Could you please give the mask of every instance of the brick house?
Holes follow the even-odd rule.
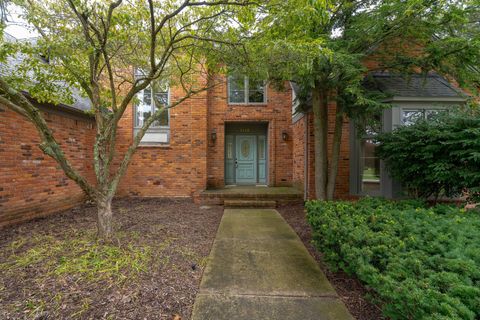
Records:
[[[255,81],[245,76],[218,76],[221,84],[192,98],[173,108],[148,131],[132,160],[118,190],[118,196],[161,197],[191,197],[200,201],[199,195],[206,189],[217,189],[232,185],[283,187],[294,187],[302,192],[304,199],[314,198],[314,170],[313,113],[295,113],[295,87],[286,82],[284,90],[278,90],[262,81]],[[40,151],[37,146],[39,139],[34,126],[0,104],[0,226],[22,221],[73,206],[85,200],[82,191],[71,181],[66,178],[55,162]],[[439,75],[432,74],[424,78],[414,74],[408,79],[386,73],[373,73],[366,84],[391,95],[390,102],[394,107],[378,115],[379,128],[387,131],[465,101],[464,95]],[[336,187],[336,198],[350,198],[365,195],[380,195],[391,198],[401,195],[401,189],[388,175],[380,160],[375,157],[374,131],[362,135],[355,131],[357,126],[345,119],[344,124],[339,169]],[[67,156],[78,169],[93,181],[92,148],[95,132],[93,118],[84,112],[90,106],[78,96],[73,106],[38,104],[66,152]],[[118,149],[120,154],[126,151],[138,129],[155,108],[155,104],[169,103],[181,97],[182,91],[178,88],[155,84],[139,94],[136,104],[129,107],[120,123],[118,135]],[[329,104],[329,134],[333,134],[335,103]]]

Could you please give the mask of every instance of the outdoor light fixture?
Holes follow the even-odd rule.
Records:
[[[287,141],[288,137],[288,134],[286,130],[283,130],[282,133],[282,137],[283,141]]]
[[[216,129],[213,129],[211,133],[211,138],[212,142],[215,142],[217,138],[217,136]]]

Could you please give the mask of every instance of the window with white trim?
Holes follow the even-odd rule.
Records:
[[[137,100],[135,104],[134,121],[134,131],[135,136],[148,119],[152,116],[161,108],[165,108],[165,109],[156,120],[152,123],[142,139],[141,143],[168,143],[170,135],[170,126],[169,109],[165,107],[169,106],[169,89],[166,83],[159,81],[153,81],[150,86],[146,88],[137,94]]]
[[[228,100],[229,104],[264,104],[267,102],[266,97],[266,82],[263,80],[258,80],[250,78],[247,76],[243,76],[233,75],[228,77]]]

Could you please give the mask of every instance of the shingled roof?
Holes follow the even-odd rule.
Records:
[[[456,88],[440,75],[435,73],[430,73],[425,75],[421,74],[416,74],[404,75],[385,73],[372,73],[368,74],[364,81],[364,87],[370,90],[375,90],[384,93],[393,97],[414,98],[453,98],[466,99],[466,95],[460,90]]]
[[[86,97],[82,96],[80,92],[77,88],[70,88],[71,93],[73,101],[73,103],[67,105],[61,103],[56,106],[60,108],[63,108],[67,111],[72,111],[85,112],[91,110],[91,104],[90,100]],[[7,57],[7,61],[4,63],[0,63],[0,75],[7,76],[11,74],[16,70],[26,57],[20,53],[16,55]],[[21,41],[27,41],[34,42],[37,40],[34,38],[22,40],[18,40],[14,37],[8,34],[9,33],[4,33],[4,41],[8,42]],[[67,83],[63,82],[58,82],[58,86],[67,86]],[[28,96],[28,92],[24,94]]]
[[[433,101],[448,100],[461,102],[467,100],[468,96],[462,91],[456,88],[444,78],[440,75],[436,73],[403,75],[384,72],[371,72],[365,78],[363,82],[363,87],[368,90],[375,91],[383,93],[390,98],[385,100],[411,100],[411,101],[427,99]],[[306,100],[303,104],[304,108],[295,110],[299,112],[310,110],[312,105],[311,96],[308,96]],[[299,85],[291,81],[293,91],[297,96],[300,91]],[[293,102],[298,104],[298,100]]]

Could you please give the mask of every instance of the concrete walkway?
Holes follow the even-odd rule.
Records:
[[[196,299],[191,320],[302,320],[353,319],[318,266],[296,234],[275,209],[226,209],[223,216],[200,286],[200,291]]]

